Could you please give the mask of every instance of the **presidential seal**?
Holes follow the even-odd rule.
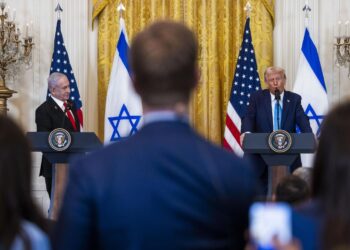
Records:
[[[276,130],[271,133],[268,138],[268,143],[271,150],[277,153],[284,153],[288,151],[291,148],[292,144],[292,139],[291,134],[284,130]]]
[[[48,139],[49,144],[52,149],[56,151],[64,151],[71,145],[71,141],[72,142],[70,133],[66,130],[62,128],[59,128],[55,129],[49,134]]]

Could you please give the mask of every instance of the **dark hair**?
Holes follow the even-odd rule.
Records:
[[[130,51],[130,56],[134,85],[136,90],[140,95],[143,102],[153,107],[162,107],[176,104],[178,102],[188,102],[191,93],[197,82],[197,45],[194,33],[184,25],[173,21],[160,21],[153,24],[137,35],[133,40]]]
[[[276,200],[286,202],[292,205],[293,205],[306,201],[310,196],[310,190],[308,185],[304,180],[297,176],[291,175],[284,177],[278,184],[276,188]]]
[[[45,221],[36,208],[31,195],[31,180],[32,172],[30,148],[27,140],[21,129],[8,117],[0,115],[0,243],[6,250],[10,247],[13,241],[17,236],[22,234],[21,229],[21,223],[25,220],[29,221],[37,225],[46,232]],[[25,243],[25,235],[23,239]]]
[[[312,192],[314,197],[320,200],[320,204],[324,210],[324,223],[323,242],[324,249],[329,249],[337,245],[350,243],[350,215],[349,211],[350,205],[350,132],[350,102],[348,101],[334,108],[327,116],[323,123],[321,130],[321,134],[319,144],[314,163]]]

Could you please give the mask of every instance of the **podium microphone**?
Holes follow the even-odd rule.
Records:
[[[280,101],[281,98],[279,89],[277,87],[275,90],[275,99],[278,101]]]
[[[275,98],[277,106],[277,107],[281,107],[280,106],[279,102],[281,98],[279,89],[277,87],[275,90]],[[277,128],[279,131],[280,127],[280,111],[278,108],[276,114],[277,115],[276,120],[277,118]]]

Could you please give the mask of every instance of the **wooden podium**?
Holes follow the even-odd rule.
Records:
[[[301,153],[314,153],[316,149],[316,144],[315,137],[313,133],[291,133],[292,143],[291,148],[287,152],[281,153],[276,153],[269,147],[268,140],[270,133],[246,133],[243,143],[243,149],[245,153],[254,154],[260,154],[263,159],[268,166],[268,196],[272,196],[279,181],[289,173],[288,166],[292,165],[292,164]]]
[[[60,208],[65,188],[68,175],[68,163],[72,156],[81,155],[93,151],[102,146],[102,144],[97,137],[94,132],[74,132],[70,133],[72,138],[72,142],[70,146],[67,150],[63,151],[56,151],[52,149],[49,145],[48,138],[50,132],[28,132],[27,137],[31,144],[31,150],[34,152],[42,152],[44,156],[53,166],[53,187],[51,191],[51,196],[49,218],[52,219],[56,219]]]

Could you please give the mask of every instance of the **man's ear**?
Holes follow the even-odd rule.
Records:
[[[53,87],[49,89],[49,93],[52,95],[54,93],[54,89],[56,88]]]

